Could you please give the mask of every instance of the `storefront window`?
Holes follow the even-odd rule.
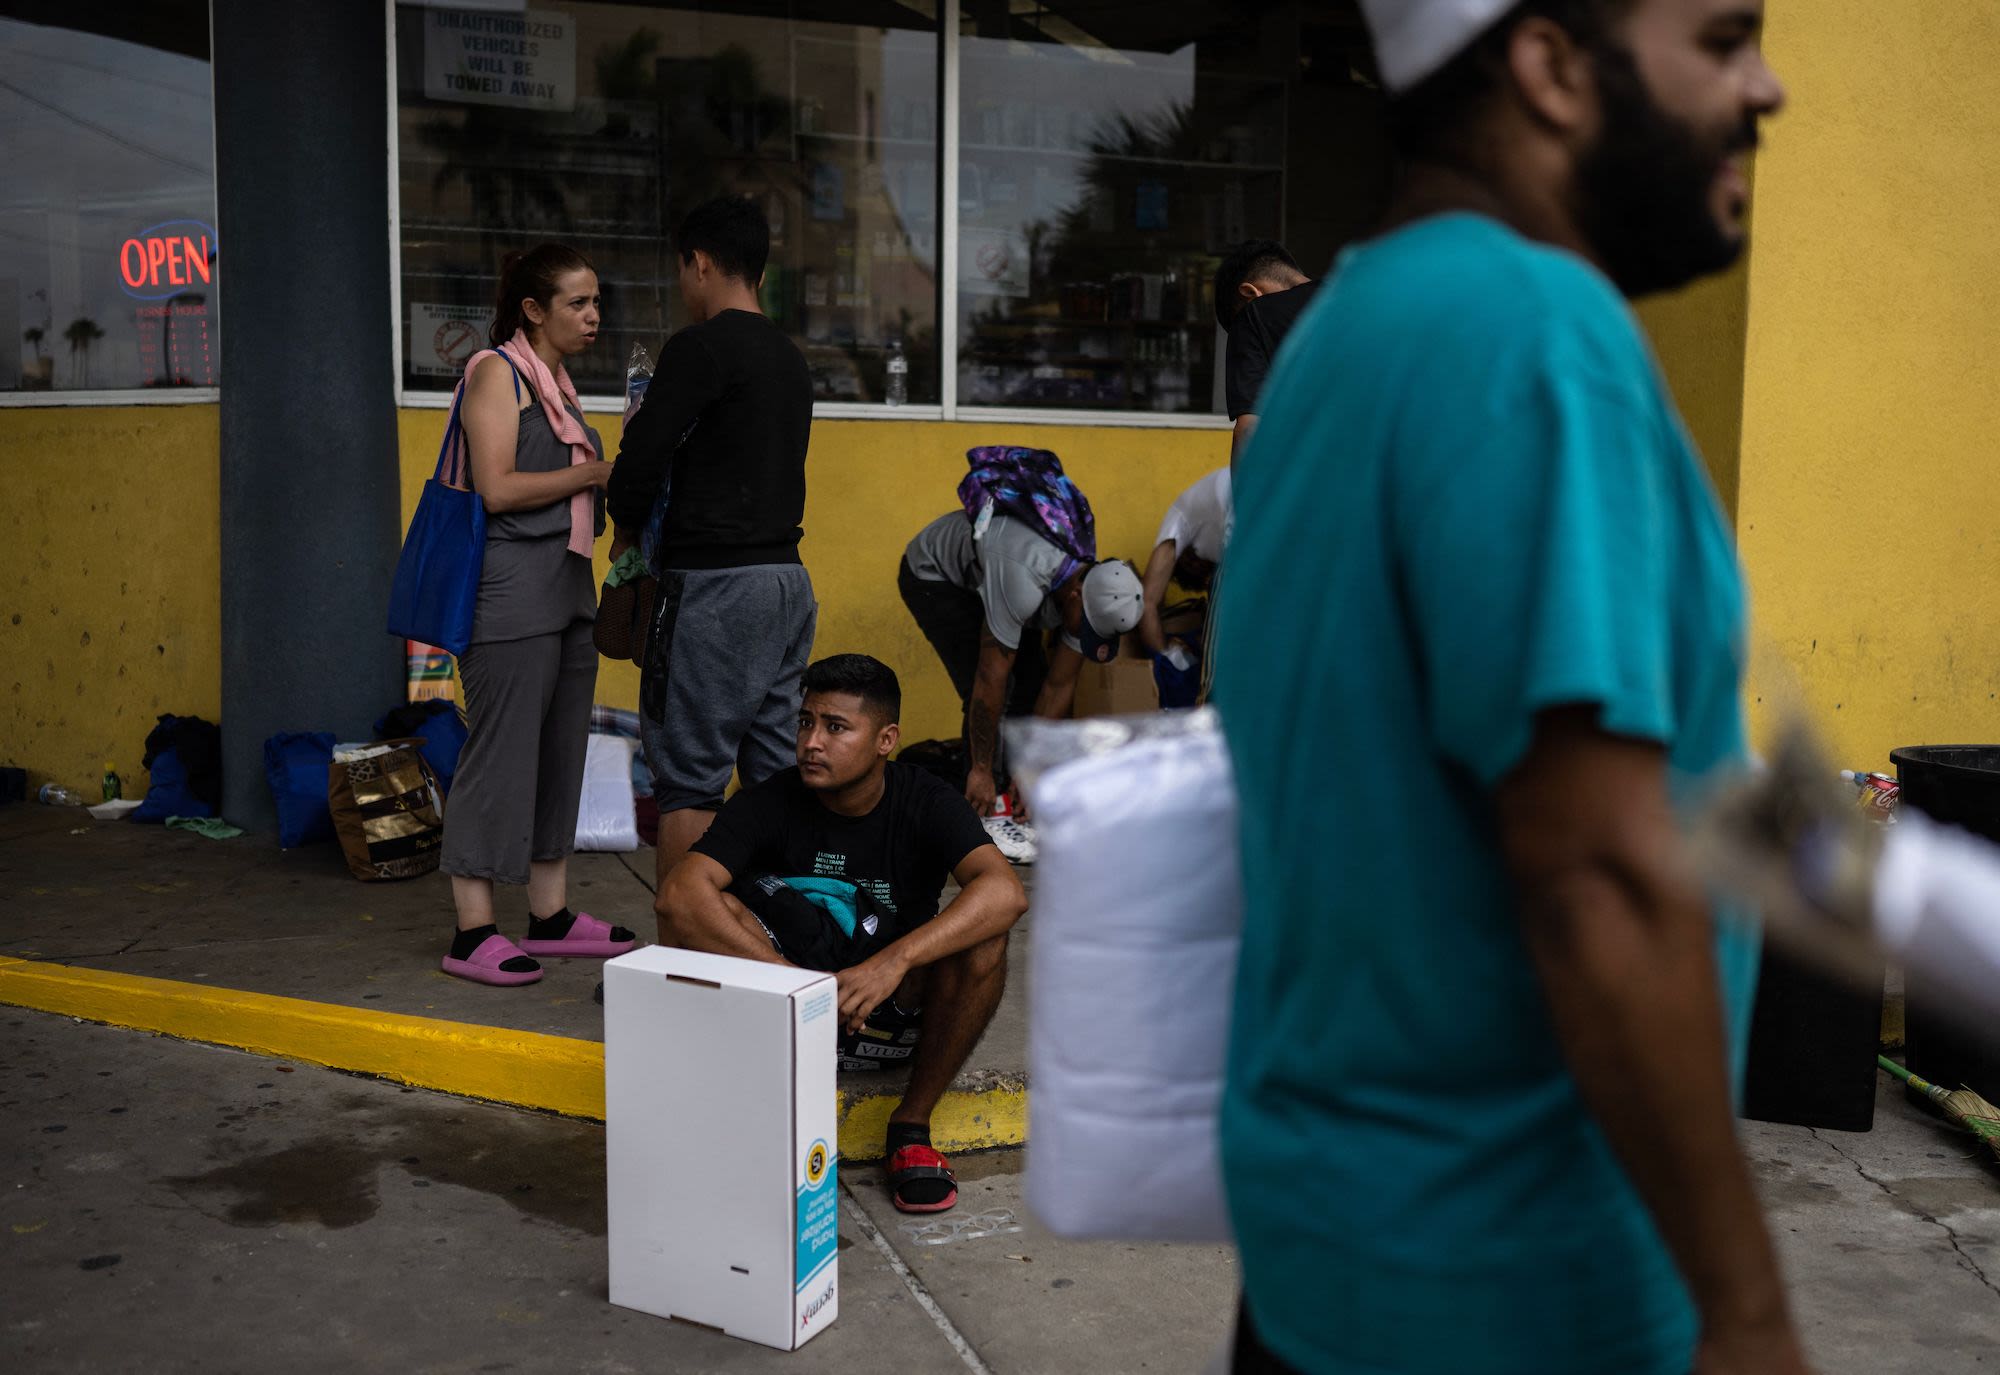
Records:
[[[485,336],[501,257],[546,238],[570,242],[596,263],[604,298],[604,331],[596,348],[570,365],[581,392],[619,395],[630,350],[683,325],[669,234],[682,213],[715,194],[749,194],[765,207],[774,245],[762,293],[766,312],[805,349],[821,401],[884,402],[891,356],[907,359],[907,401],[936,404],[939,393],[936,268],[938,30],[917,6],[786,2],[682,6],[587,3],[509,13],[399,3],[396,23],[405,388],[447,391]]]
[[[1346,181],[1336,147],[1379,136],[1364,34],[1352,5],[1137,5],[1125,0],[1058,0],[1050,4],[973,0],[962,8],[960,111],[959,400],[965,404],[1187,413],[1219,412],[1223,338],[1214,321],[1213,277],[1226,248],[1251,237],[1285,240],[1316,277],[1337,244],[1324,225],[1287,215],[1301,181],[1319,182],[1305,194],[1374,201],[1373,178]],[[1328,89],[1360,91],[1351,119],[1336,117],[1314,130],[1319,157],[1293,158],[1298,116],[1325,116]]]
[[[13,343],[0,347],[0,393],[215,387],[219,366],[220,245],[216,231],[208,5],[154,0],[129,4],[0,3],[0,126],[6,127],[6,192],[0,196],[0,322]]]
[[[693,204],[725,191],[755,197],[774,229],[764,308],[806,351],[821,402],[890,402],[889,360],[908,362],[906,402],[939,405],[942,375],[956,379],[952,405],[1202,416],[1221,412],[1224,339],[1214,322],[1213,274],[1227,248],[1248,238],[1278,238],[1315,277],[1376,215],[1387,170],[1379,90],[1356,0],[1270,0],[1252,7],[1215,0],[959,0],[949,46],[927,0],[736,0],[675,6],[598,2],[526,10],[439,3],[396,6],[404,387],[409,392],[447,392],[484,336],[503,254],[551,237],[573,243],[596,262],[605,297],[605,334],[571,369],[587,395],[618,397],[631,348],[682,325],[670,229]],[[939,234],[938,198],[947,162],[937,92],[956,74],[956,257]],[[941,339],[937,322],[948,291],[957,326]]]

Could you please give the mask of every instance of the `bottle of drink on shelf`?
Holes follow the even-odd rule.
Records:
[[[908,363],[901,340],[897,340],[892,345],[886,368],[886,403],[892,406],[905,405],[908,399]]]
[[[102,782],[102,801],[107,802],[118,800],[122,797],[122,782],[112,762],[106,761]]]
[[[42,786],[38,792],[38,800],[44,804],[58,806],[83,806],[85,800],[82,795],[71,789],[55,783],[50,783]]]

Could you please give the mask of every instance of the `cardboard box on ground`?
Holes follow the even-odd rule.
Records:
[[[1107,663],[1086,663],[1080,672],[1073,700],[1072,716],[1078,718],[1151,712],[1160,709],[1159,693],[1151,659],[1134,655],[1128,651]],[[1128,647],[1136,638],[1127,636]]]
[[[605,1081],[610,1299],[615,1304],[704,1326],[782,1350],[795,1350],[837,1318],[836,985],[830,974],[655,946],[635,951],[605,964]]]

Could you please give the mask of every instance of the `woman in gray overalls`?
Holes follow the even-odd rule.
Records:
[[[473,485],[488,512],[486,543],[471,643],[458,660],[470,727],[446,810],[441,867],[451,878],[458,929],[441,967],[448,973],[492,986],[533,983],[543,975],[534,956],[609,957],[633,948],[634,933],[568,908],[567,862],[574,840],[597,667],[592,635],[596,594],[590,555],[609,466],[597,433],[585,423],[562,361],[594,343],[599,323],[598,282],[591,265],[571,247],[547,243],[505,260],[491,337],[494,348],[470,361],[461,407]],[[528,886],[528,936],[517,945],[494,924],[494,883]]]

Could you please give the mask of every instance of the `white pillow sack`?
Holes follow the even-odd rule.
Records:
[[[576,848],[581,851],[635,851],[639,846],[632,778],[633,757],[638,743],[626,737],[592,732],[588,738],[584,776],[577,821]]]
[[[1067,1237],[1218,1241],[1230,1239],[1219,1170],[1217,1125],[1241,917],[1236,794],[1225,742],[1211,711],[1130,720],[1030,726],[1020,753],[1040,840],[1031,947],[1029,1060],[1033,1105],[1026,1174],[1027,1201],[1047,1227]],[[1104,751],[1033,770],[1029,756],[1058,757],[1094,745]]]

